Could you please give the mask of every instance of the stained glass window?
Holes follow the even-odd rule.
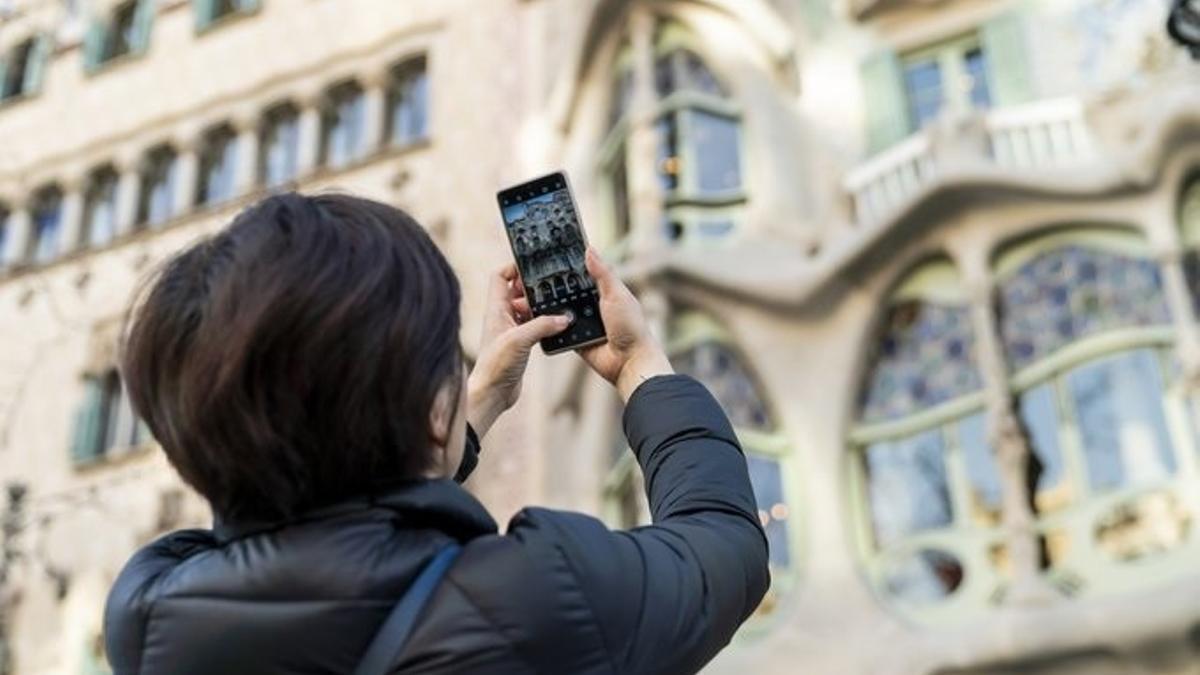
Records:
[[[861,402],[863,422],[882,421],[902,417],[982,388],[975,360],[973,333],[967,308],[916,300],[906,300],[895,304],[889,309],[884,320],[883,336],[875,343],[875,351],[870,360],[869,377]]]
[[[713,340],[700,343],[674,356],[672,362],[677,372],[692,376],[706,385],[720,403],[735,426],[764,431],[773,431],[774,423],[754,381],[736,354],[728,346]]]
[[[1158,268],[1154,261],[1076,245],[1070,245],[1041,254],[1024,264],[1003,282],[1000,291],[1000,329],[1010,367],[1020,369],[1079,339],[1120,327],[1162,325],[1170,322]]]
[[[953,513],[944,458],[945,445],[941,427],[905,438],[883,441],[872,444],[866,449],[865,458],[869,501],[877,544],[881,547],[886,547],[911,533],[947,526],[953,521]]]

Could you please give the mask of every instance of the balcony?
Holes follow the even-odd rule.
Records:
[[[940,120],[852,169],[844,179],[843,186],[853,206],[854,223],[867,226],[883,221],[901,209],[940,177],[977,169],[1019,172],[1062,169],[1086,163],[1094,157],[1094,145],[1082,102],[1074,98],[1047,100],[992,110],[962,118]]]

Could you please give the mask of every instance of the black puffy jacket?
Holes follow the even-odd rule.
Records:
[[[654,526],[614,532],[587,515],[534,508],[518,513],[503,536],[480,503],[450,479],[418,482],[382,496],[340,504],[281,525],[219,524],[212,530],[186,530],[164,536],[135,554],[115,582],[106,607],[105,630],[109,657],[116,674],[350,673],[385,617],[435,551],[455,539],[464,549],[434,594],[397,665],[396,673],[683,673],[697,671],[721,649],[758,604],[769,583],[766,539],[760,527],[743,455],[725,414],[703,386],[685,376],[662,376],[642,383],[625,410],[624,429],[644,472]]]

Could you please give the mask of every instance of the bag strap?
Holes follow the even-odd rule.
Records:
[[[455,543],[440,550],[421,572],[405,594],[397,603],[376,633],[355,670],[353,675],[388,675],[414,629],[423,609],[444,576],[461,552],[461,547]]]

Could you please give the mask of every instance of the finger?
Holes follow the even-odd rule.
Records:
[[[523,297],[525,296],[525,292],[524,287],[519,278],[517,279],[508,281],[508,297],[512,299]]]
[[[508,267],[513,267],[512,263],[495,271],[490,277],[488,295],[488,303],[489,307],[504,307],[508,298],[508,292],[509,278],[506,276]]]
[[[520,318],[524,319],[530,316],[532,312],[527,299],[524,297],[510,299],[510,306],[515,315]]]
[[[615,297],[624,286],[612,270],[601,258],[594,248],[589,246],[586,253],[585,262],[588,271],[595,280],[600,294],[605,297]]]
[[[563,315],[544,315],[530,320],[510,330],[513,340],[523,347],[530,347],[541,340],[559,333],[571,325],[569,319]]]

